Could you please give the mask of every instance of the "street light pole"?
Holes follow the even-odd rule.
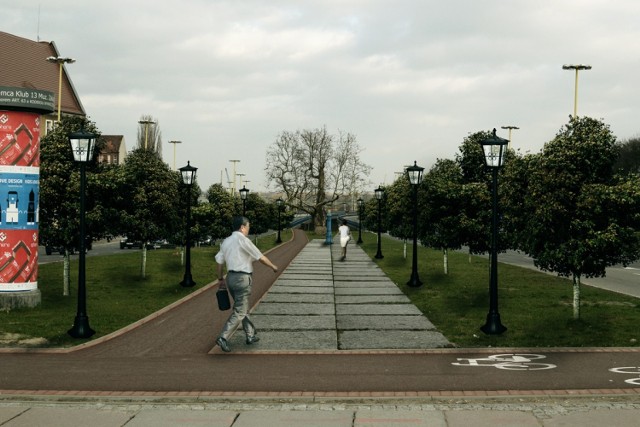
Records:
[[[383,197],[384,193],[384,189],[380,185],[375,191],[375,196],[378,201],[378,206],[377,229],[377,234],[378,238],[377,245],[377,252],[375,256],[376,259],[380,259],[384,258],[384,257],[381,251],[381,204]]]
[[[574,113],[573,117],[576,118],[577,116],[578,91],[578,74],[580,70],[588,70],[592,69],[592,65],[580,64],[566,64],[561,67],[565,70],[575,70],[575,79],[574,102]]]
[[[359,198],[357,201],[358,209],[358,217],[359,221],[358,228],[358,233],[359,231],[357,243],[358,244],[364,243],[361,237],[362,223],[362,214],[364,203],[363,199]]]
[[[95,331],[90,327],[87,313],[86,302],[86,275],[85,250],[86,246],[85,227],[85,198],[86,176],[85,169],[86,163],[92,160],[95,146],[96,135],[82,129],[78,132],[70,133],[68,137],[70,142],[74,159],[80,165],[80,220],[79,224],[80,228],[79,255],[78,290],[78,294],[77,311],[73,326],[67,333],[74,338],[88,338],[95,334]]]
[[[492,175],[492,208],[491,241],[490,278],[489,291],[490,305],[485,324],[480,329],[486,334],[499,335],[508,329],[502,325],[498,308],[498,276],[497,259],[498,205],[498,172],[504,163],[506,148],[509,142],[503,138],[497,137],[495,128],[493,130],[493,135],[489,138],[481,142],[485,158],[485,164],[487,168],[491,169]]]
[[[155,125],[156,123],[155,121],[144,119],[146,120],[141,120],[137,123],[142,124],[146,125],[145,126],[145,142],[144,147],[146,151],[148,147],[148,125],[153,124]]]
[[[62,92],[61,94],[62,86],[62,76],[63,64],[68,63],[74,63],[75,59],[71,58],[50,56],[46,58],[47,62],[56,63],[59,65],[59,77],[58,94],[57,117],[57,121],[60,122],[61,118],[61,104]]]
[[[191,226],[190,222],[191,216],[191,190],[196,178],[197,168],[191,166],[189,160],[187,165],[179,169],[182,177],[183,183],[187,190],[187,207],[186,230],[186,246],[185,269],[184,277],[180,285],[184,287],[192,287],[196,285],[196,282],[192,279],[191,268],[190,250],[191,248]]]
[[[519,128],[520,127],[508,125],[510,126],[503,126],[500,128],[504,129],[508,129],[509,133],[509,143],[508,148],[511,148],[512,134],[512,130],[518,130]]]
[[[182,143],[182,141],[176,140],[172,140],[168,142],[171,144],[173,144],[173,170],[176,170],[176,144],[178,144]]]
[[[246,201],[248,194],[250,190],[245,187],[247,186],[243,186],[243,188],[239,190],[240,196],[242,200],[243,210],[243,216],[246,216]]]
[[[413,190],[413,242],[412,265],[412,271],[411,276],[407,284],[410,287],[419,287],[423,284],[420,279],[417,267],[417,223],[418,199],[417,201],[418,188],[422,181],[424,168],[417,166],[417,162],[414,160],[414,165],[406,168],[409,181]]]
[[[281,236],[281,212],[284,201],[280,198],[276,199],[276,204],[278,212],[278,231],[277,236],[276,243],[282,243]]]

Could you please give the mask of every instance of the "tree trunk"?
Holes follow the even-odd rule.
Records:
[[[444,248],[443,251],[444,272],[445,275],[448,275],[448,249]]]
[[[580,317],[580,276],[574,274],[573,277],[573,318],[577,321]]]
[[[142,253],[141,272],[141,277],[143,280],[146,276],[146,268],[147,252],[146,243],[143,243],[141,253]]]
[[[63,296],[70,296],[70,255],[68,250],[66,250],[63,259]]]

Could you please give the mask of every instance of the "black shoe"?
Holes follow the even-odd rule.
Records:
[[[246,344],[249,345],[256,343],[256,342],[260,341],[260,338],[257,336],[256,335],[249,337],[248,335],[246,339]]]
[[[225,338],[220,337],[216,340],[216,344],[225,352],[230,352],[231,350],[227,341]]]

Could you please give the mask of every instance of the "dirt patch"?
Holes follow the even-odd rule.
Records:
[[[48,342],[45,338],[39,337],[31,337],[26,335],[11,333],[0,333],[0,346],[3,347],[41,347],[45,346]]]

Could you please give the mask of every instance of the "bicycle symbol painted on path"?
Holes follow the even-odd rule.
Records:
[[[640,375],[640,367],[615,367],[617,368],[612,368],[608,370],[611,372],[623,374],[629,374]],[[640,377],[636,378],[632,378],[625,380],[625,384],[626,383],[634,385],[640,385]]]
[[[458,362],[453,362],[452,365],[457,366],[490,367],[494,367],[498,369],[527,371],[528,370],[543,370],[556,368],[556,365],[547,363],[533,362],[536,360],[545,359],[547,356],[536,354],[497,354],[482,358],[457,358]]]

